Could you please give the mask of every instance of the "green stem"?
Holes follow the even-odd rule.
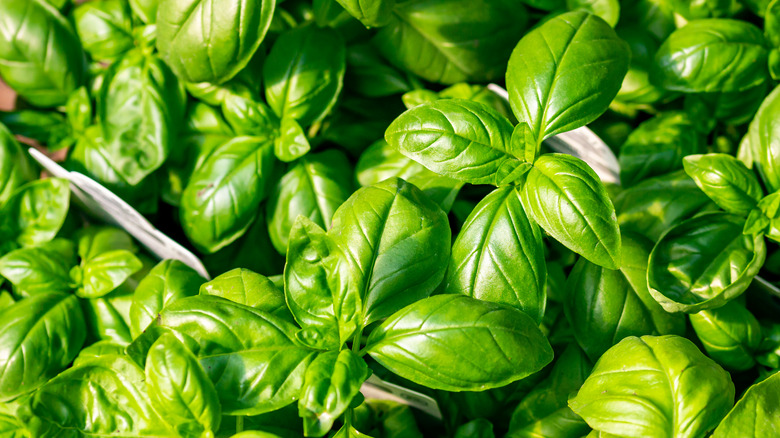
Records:
[[[236,433],[240,433],[243,432],[244,428],[244,416],[238,416],[236,419]]]
[[[363,327],[362,326],[356,331],[354,338],[353,336],[352,350],[354,353],[359,354],[360,350],[361,342]]]

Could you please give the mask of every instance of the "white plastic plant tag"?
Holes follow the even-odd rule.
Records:
[[[581,127],[574,130],[557,135],[545,140],[545,144],[556,152],[572,155],[586,162],[596,173],[604,183],[620,184],[618,160],[608,145],[587,127]],[[508,101],[508,92],[497,84],[490,84],[486,88]]]
[[[206,279],[211,278],[202,262],[194,254],[154,227],[146,218],[115,194],[92,179],[80,173],[69,171],[65,169],[34,148],[30,148],[29,153],[39,164],[55,177],[66,179],[70,182],[72,194],[82,203],[86,211],[104,221],[117,226],[127,232],[137,240],[152,254],[160,259],[174,259],[179,260],[193,269]]]
[[[383,380],[372,374],[361,387],[361,392],[366,399],[370,399],[389,400],[404,404],[422,411],[438,419],[443,419],[443,416],[436,400],[431,397],[426,395]]]

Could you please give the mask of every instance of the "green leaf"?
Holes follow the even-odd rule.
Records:
[[[194,270],[178,260],[169,259],[161,262],[154,267],[135,288],[129,313],[132,338],[138,337],[153,321],[166,306],[179,299],[189,296],[197,295],[203,279]]]
[[[748,132],[744,141],[746,149],[752,152],[751,163],[745,163],[751,169],[754,162],[769,193],[773,193],[780,190],[780,161],[778,157],[780,153],[780,127],[775,122],[780,111],[780,87],[776,87],[764,100],[750,124]]]
[[[753,210],[750,211],[744,226],[743,233],[749,235],[754,236],[760,233],[764,234],[768,238],[780,243],[780,192],[776,192],[761,199]]]
[[[138,250],[131,236],[126,232],[120,229],[108,226],[90,226],[90,227],[80,230],[78,234],[78,255],[84,261],[89,261],[106,252],[114,250],[125,250],[136,254]]]
[[[757,319],[740,302],[732,301],[721,307],[702,311],[695,314],[689,315],[692,327],[710,357],[725,368],[737,371],[743,371],[752,368],[755,364],[754,355],[761,342],[761,327]]]
[[[111,60],[119,56],[128,50],[134,48],[133,27],[131,11],[128,3],[120,0],[104,0],[84,3],[77,6],[73,12],[73,23],[86,52],[95,60]]]
[[[284,292],[274,284],[271,280],[264,276],[243,268],[237,268],[223,274],[200,286],[200,295],[207,295],[218,296],[240,304],[246,305],[259,310],[270,313],[282,318],[291,319],[285,300]]]
[[[77,367],[82,364],[101,357],[111,355],[124,355],[126,346],[124,343],[120,343],[112,340],[103,340],[94,343],[82,349],[81,350],[73,362],[73,367]]]
[[[231,243],[246,232],[256,215],[260,202],[266,197],[274,168],[273,141],[251,137],[236,137],[231,140],[213,149],[203,160],[201,165],[193,173],[182,195],[180,211],[183,229],[191,242],[202,252],[213,253]]]
[[[295,28],[284,33],[277,39],[267,58],[263,71],[266,99],[269,105],[280,118],[289,117],[297,120],[301,127],[306,127],[323,118],[334,105],[343,85],[346,61],[346,54],[344,42],[339,34],[331,29],[309,25]]]
[[[513,187],[506,187],[495,190],[485,197],[472,211],[454,242],[445,287],[446,293],[463,294],[482,300],[506,304],[515,307],[524,312],[537,322],[541,322],[546,302],[546,266],[544,258],[544,245],[539,227],[528,219],[521,203],[519,190]]]
[[[705,152],[704,140],[687,115],[681,112],[668,112],[657,116],[639,125],[628,137],[620,149],[619,159],[621,184],[625,187],[630,187],[650,177],[662,175],[683,168],[683,158],[688,155]]]
[[[233,129],[237,135],[241,135],[267,137],[269,138],[275,135],[273,131],[277,130],[280,122],[276,116],[265,103],[231,93],[228,94],[221,103],[222,112],[226,120]]]
[[[37,295],[21,300],[15,304],[0,311],[0,318],[4,323],[0,330],[0,398],[0,402],[6,402],[14,399],[35,389],[65,369],[76,356],[85,340],[86,330],[77,298],[69,294],[48,293]]]
[[[733,404],[735,389],[728,373],[704,355],[687,339],[676,336],[643,336],[626,338],[603,355],[575,397],[568,402],[571,409],[583,418],[593,430],[625,437],[693,437],[704,436],[718,425]]]
[[[489,421],[483,418],[480,418],[461,425],[455,432],[454,438],[496,438],[493,429],[493,424]]]
[[[162,0],[157,8],[157,45],[160,55],[177,75],[187,82],[203,82],[222,83],[236,75],[250,60],[263,40],[271,22],[276,2],[271,0],[224,0],[216,3],[209,0]],[[147,21],[154,21],[153,14]]]
[[[10,130],[0,122],[0,205],[6,202],[12,195],[14,191],[36,176],[30,161]],[[19,129],[13,131],[20,134]]]
[[[367,27],[380,27],[388,24],[391,19],[393,9],[397,0],[336,0],[343,8]]]
[[[398,67],[431,82],[450,84],[461,82],[485,82],[501,78],[513,46],[522,35],[529,20],[529,12],[518,3],[487,0],[425,0],[397,4],[393,11],[393,20],[379,31],[372,41],[385,58]]]
[[[541,422],[550,416],[558,416],[562,414],[557,411],[568,408],[567,403],[568,398],[581,387],[592,370],[592,364],[582,350],[574,344],[570,344],[558,357],[550,372],[549,376],[536,385],[532,389],[515,408],[512,414],[510,426],[510,433],[515,430],[531,427],[539,427]]]
[[[43,0],[4,0],[0,5],[0,15],[4,18],[0,29],[0,75],[8,85],[33,105],[41,107],[51,107],[64,104],[70,94],[86,81],[86,60],[78,37],[66,19],[53,7]]]
[[[68,241],[59,239],[41,247],[23,248],[12,251],[0,258],[0,274],[13,284],[17,292],[23,295],[34,295],[52,293],[68,293],[74,289],[69,273],[71,268],[76,264],[75,256],[72,243]],[[70,257],[65,257],[60,249],[67,248],[70,253]]]
[[[414,186],[400,179],[392,178],[375,185],[359,189],[335,212],[331,229],[327,232],[342,248],[350,262],[351,269],[355,275],[354,286],[358,291],[362,305],[362,323],[366,325],[389,316],[405,306],[430,295],[444,278],[449,258],[451,233],[447,218],[443,211]]]
[[[387,142],[408,157],[439,174],[473,184],[489,184],[500,185],[513,183],[522,176],[523,169],[527,169],[527,164],[512,154],[511,144],[512,126],[508,119],[486,105],[462,99],[442,99],[429,104],[420,105],[404,112],[390,124],[385,134]]]
[[[0,233],[7,232],[6,237],[16,241],[20,246],[29,246],[40,245],[50,241],[56,236],[63,224],[67,215],[70,199],[70,191],[69,184],[66,180],[57,178],[49,178],[30,182],[14,191],[10,197],[0,210]]]
[[[630,54],[627,44],[620,39],[604,20],[585,11],[563,13],[551,19],[527,34],[518,42],[509,61],[506,74],[506,80],[510,104],[519,121],[528,123],[536,139],[540,141],[556,134],[572,130],[590,123],[603,113],[617,93],[628,69]]]
[[[621,229],[631,231],[642,235],[654,242],[659,240],[663,233],[674,225],[701,212],[717,210],[717,206],[698,188],[695,182],[682,171],[678,171],[661,176],[645,180],[637,185],[622,191],[614,199],[614,204]]]
[[[291,162],[303,156],[308,153],[311,147],[301,127],[295,119],[286,115],[281,121],[280,135],[274,139],[274,149],[276,157],[285,162]]]
[[[763,196],[763,192],[759,182],[751,171],[740,161],[731,155],[723,154],[708,154],[704,155],[693,155],[686,157],[683,161],[686,173],[693,179],[702,191],[720,207],[728,212],[745,216],[756,206]]]
[[[325,228],[329,227],[335,210],[352,194],[352,167],[346,156],[338,150],[328,150],[320,153],[307,155],[299,160],[279,181],[269,198],[267,206],[267,217],[269,234],[276,249],[282,254],[286,253],[289,236],[294,222],[299,215],[305,216],[321,227]]]
[[[129,52],[112,66],[105,76],[99,96],[97,110],[105,141],[100,145],[117,173],[131,185],[136,185],[161,166],[168,156],[170,150],[174,148],[185,113],[186,94],[176,77],[162,61],[154,56],[145,54],[140,49]]]
[[[355,169],[357,179],[361,186],[368,186],[376,184],[388,178],[395,177],[401,178],[417,186],[446,212],[450,211],[457,195],[464,183],[458,180],[436,174],[415,161],[405,156],[384,140],[379,140],[373,144],[361,154]]]
[[[558,154],[547,154],[538,158],[529,173],[522,191],[522,203],[530,217],[554,238],[568,248],[596,264],[611,269],[620,268],[620,234],[614,208],[604,187],[593,170],[584,162],[570,155]]]
[[[216,388],[224,415],[255,415],[276,410],[295,401],[299,396],[303,383],[305,369],[313,358],[313,352],[299,345],[295,340],[296,327],[291,323],[274,315],[214,296],[201,295],[178,300],[163,309],[153,324],[128,347],[128,351],[148,348],[161,330],[173,330],[180,340],[186,340]]]
[[[780,430],[780,421],[777,415],[777,408],[780,404],[780,373],[776,372],[768,378],[748,388],[746,392],[715,430],[712,436],[714,438],[724,438],[736,436],[771,436]]]
[[[149,24],[153,24],[156,20],[158,7],[160,2],[157,0],[129,0],[130,7],[135,15],[144,23]]]
[[[389,64],[370,43],[354,43],[347,46],[346,60],[347,66],[345,80],[345,87],[367,97],[383,97],[408,92],[412,86],[406,75]],[[377,0],[382,3],[389,3],[385,0]]]
[[[133,274],[139,271],[143,267],[142,263],[133,253],[126,250],[116,250],[103,253],[84,263],[80,266],[80,287],[74,292],[81,298],[98,298],[112,292]]]
[[[148,399],[144,371],[127,357],[118,355],[107,355],[66,370],[48,382],[36,392],[31,401],[31,412],[36,421],[32,422],[34,436],[111,436],[136,437],[165,437],[173,435],[152,407]]]
[[[298,217],[291,230],[284,275],[287,304],[298,323],[304,328],[298,337],[305,343],[319,349],[339,349],[357,329],[360,323],[362,304],[355,273],[346,254],[334,239],[315,223],[303,216]]]
[[[334,423],[347,409],[355,396],[359,393],[361,385],[368,377],[370,373],[365,361],[349,349],[338,351],[333,351],[320,354],[309,366],[306,371],[303,389],[298,405],[300,415],[303,419],[304,429],[304,435],[308,437],[317,437],[324,436],[330,430]]]
[[[430,388],[452,391],[476,391],[503,386],[538,371],[552,360],[553,354],[548,342],[532,319],[519,310],[461,295],[438,295],[415,302],[390,317],[370,334],[366,351],[382,365],[400,376]]]
[[[760,29],[749,22],[729,19],[704,19],[692,21],[672,33],[661,46],[655,56],[655,61],[650,74],[651,81],[665,89],[690,93],[743,91],[760,84],[768,79],[766,43]]]
[[[565,313],[577,342],[592,360],[597,360],[604,352],[627,336],[685,334],[685,318],[681,315],[669,314],[656,302],[647,289],[648,258],[652,249],[652,242],[639,235],[626,231],[622,235],[622,259],[619,270],[613,271],[593,264],[584,259],[579,260],[570,273],[566,287],[567,295],[564,304]]]
[[[613,28],[617,25],[620,14],[620,3],[616,0],[566,0],[566,6],[569,11],[576,11],[578,10],[588,12],[601,18]]]
[[[95,338],[101,340],[108,340],[124,344],[132,342],[131,329],[131,322],[129,314],[132,303],[133,294],[132,289],[136,283],[135,279],[130,279],[117,289],[103,297],[81,301],[82,308],[89,332]]]
[[[145,369],[147,388],[151,405],[166,423],[174,428],[181,436],[200,436],[204,433],[218,431],[221,419],[221,410],[216,389],[194,355],[172,334],[164,334],[152,346],[148,355]]]
[[[697,216],[681,223],[668,231],[654,247],[649,260],[647,281],[650,293],[668,312],[678,312],[695,313],[705,309],[717,308],[743,293],[763,264],[766,256],[766,247],[762,236],[747,236],[742,233],[744,218],[727,213],[715,212]]]

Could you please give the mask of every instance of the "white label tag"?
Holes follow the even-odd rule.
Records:
[[[191,252],[158,230],[142,215],[123,200],[109,190],[90,178],[80,173],[68,171],[36,149],[30,148],[29,153],[38,163],[55,177],[66,179],[70,182],[72,194],[80,201],[87,212],[128,232],[152,254],[160,259],[174,259],[179,260],[193,269],[208,280],[210,277],[202,262]]]
[[[443,419],[441,411],[436,400],[429,396],[383,380],[373,375],[361,386],[361,392],[366,399],[370,399],[389,400],[404,404],[422,411],[438,419]]]

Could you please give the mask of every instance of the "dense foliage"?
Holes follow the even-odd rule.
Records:
[[[389,438],[394,437],[768,437],[780,434],[780,86],[780,0],[89,0],[0,0],[0,78],[19,95],[13,111],[0,112],[0,438],[77,437]],[[125,231],[100,223],[72,200],[69,182],[40,173],[22,145],[32,145],[106,186],[203,259],[213,278],[205,278],[178,260],[155,260]],[[579,158],[550,150],[548,139],[588,125],[618,155],[620,184],[605,184],[591,165]],[[376,377],[433,399],[442,418],[399,401],[364,398],[360,387]]]

